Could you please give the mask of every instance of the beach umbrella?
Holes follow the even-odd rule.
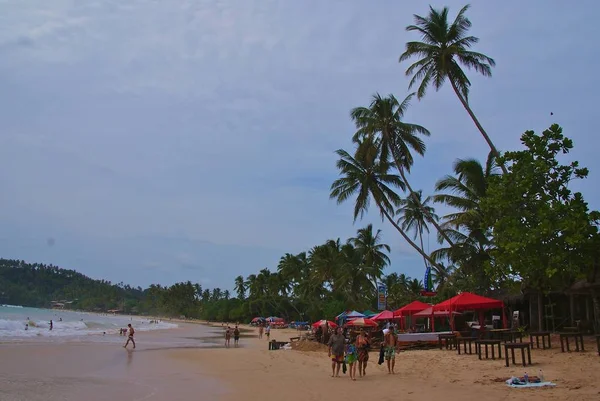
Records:
[[[371,318],[373,316],[377,315],[377,313],[370,310],[367,310],[361,313],[366,317]]]
[[[353,320],[352,320],[347,323],[346,326],[359,327],[376,327],[379,325],[374,320],[367,318],[358,318]]]
[[[326,321],[328,320],[323,319],[312,324],[312,327],[316,328],[320,326],[321,327],[323,327],[328,324],[329,327],[334,328],[338,327],[339,326],[335,323],[331,321]]]

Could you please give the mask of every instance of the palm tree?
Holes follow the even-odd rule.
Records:
[[[333,182],[331,189],[330,198],[335,199],[339,205],[351,197],[356,195],[354,211],[354,220],[364,215],[368,210],[372,198],[380,212],[382,219],[385,217],[396,229],[407,242],[433,265],[437,265],[435,261],[428,256],[418,245],[414,243],[395,221],[392,216],[396,207],[400,204],[400,197],[394,192],[393,187],[404,189],[404,184],[398,175],[388,174],[392,164],[387,160],[379,157],[380,147],[377,143],[377,139],[365,137],[367,138],[357,140],[357,148],[354,157],[345,151],[341,149],[336,152],[340,158],[336,164],[342,177]]]
[[[472,22],[464,15],[470,6],[466,5],[460,11],[451,25],[448,20],[449,8],[445,7],[441,10],[437,10],[430,6],[429,16],[425,17],[414,15],[415,25],[406,26],[406,31],[415,31],[420,33],[422,42],[407,42],[405,51],[399,58],[400,63],[416,56],[419,60],[410,65],[406,71],[406,76],[413,75],[409,85],[409,90],[420,80],[417,96],[420,100],[425,95],[427,88],[431,83],[438,91],[445,81],[449,81],[455,93],[496,157],[500,156],[497,149],[471,109],[468,100],[468,96],[471,83],[460,64],[474,70],[484,76],[491,77],[495,61],[484,54],[468,50],[480,40],[476,37],[467,35]],[[503,172],[507,173],[506,167],[501,165]]]
[[[423,210],[425,209],[427,213],[433,220],[438,221],[439,217],[436,215],[433,207],[429,205],[432,197],[428,197],[422,202],[422,191],[420,190],[416,192],[414,197],[409,197],[401,200],[401,206],[397,212],[400,216],[398,222],[405,231],[414,231],[414,238],[419,237],[421,248],[424,249],[423,238],[424,231],[430,232],[426,221],[426,216]],[[427,268],[427,260],[424,258],[425,265]],[[418,203],[414,201],[418,198]]]
[[[496,159],[494,153],[490,152],[488,156],[484,167],[477,159],[460,159],[456,160],[453,166],[455,176],[447,175],[436,183],[435,191],[448,191],[448,193],[436,194],[433,198],[435,203],[443,203],[460,211],[444,216],[444,225],[456,229],[467,229],[471,234],[475,231],[481,229],[483,217],[480,208],[480,201],[485,197],[487,190],[489,181],[492,176],[497,175],[496,166],[497,168]]]
[[[381,230],[378,229],[374,235],[373,230],[373,225],[369,224],[364,228],[357,230],[357,236],[348,240],[348,243],[355,247],[362,259],[361,264],[365,266],[369,278],[376,288],[378,279],[382,276],[384,267],[389,264],[390,260],[386,253],[390,253],[391,249],[389,245],[381,243]]]
[[[448,175],[436,183],[436,191],[445,191],[447,192],[433,196],[434,202],[443,203],[458,210],[443,217],[444,221],[443,225],[455,241],[455,245],[451,247],[438,249],[432,253],[432,257],[438,261],[446,259],[459,264],[462,272],[472,275],[483,289],[490,283],[484,272],[485,264],[491,263],[490,251],[493,245],[489,229],[484,224],[480,204],[486,194],[490,178],[497,174],[494,152],[490,151],[484,167],[476,159],[458,160],[453,165],[455,176]]]
[[[407,123],[402,120],[412,98],[414,94],[409,94],[401,104],[392,94],[382,98],[379,94],[375,94],[369,107],[356,107],[351,112],[351,116],[358,130],[353,137],[354,141],[366,137],[377,137],[381,150],[380,158],[387,160],[391,156],[406,188],[416,204],[420,207],[427,218],[436,228],[441,236],[451,244],[450,238],[446,237],[442,229],[421,204],[410,185],[406,176],[414,162],[411,149],[423,156],[427,147],[418,134],[429,136],[429,131],[420,125]]]
[[[237,294],[237,298],[240,300],[244,300],[245,296],[245,293],[247,288],[243,276],[240,275],[235,278],[235,286],[234,290],[235,290]]]

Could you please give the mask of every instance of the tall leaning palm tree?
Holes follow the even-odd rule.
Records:
[[[414,238],[419,238],[421,247],[424,250],[423,235],[424,232],[430,233],[427,224],[426,216],[422,209],[427,210],[429,216],[436,221],[440,219],[435,213],[435,211],[433,207],[429,205],[432,197],[428,197],[422,202],[422,191],[420,190],[414,193],[416,197],[419,201],[419,203],[415,202],[414,197],[409,197],[401,200],[401,206],[396,213],[400,216],[398,222],[405,231],[414,231]],[[425,265],[427,268],[427,260],[424,258]]]
[[[429,136],[429,131],[422,126],[404,122],[403,118],[413,94],[409,94],[401,103],[391,94],[384,98],[375,93],[369,107],[356,107],[351,112],[351,116],[357,128],[353,141],[367,137],[376,137],[381,149],[380,158],[387,160],[391,156],[403,182],[414,202],[431,223],[435,226],[440,236],[452,246],[452,242],[434,218],[429,214],[428,209],[423,206],[411,186],[406,175],[410,170],[414,162],[411,149],[421,156],[425,154],[426,146],[419,134]]]
[[[471,84],[461,65],[474,70],[484,76],[491,77],[495,61],[486,55],[470,50],[472,46],[478,43],[479,39],[473,36],[467,36],[472,24],[465,14],[470,6],[466,5],[460,11],[451,24],[448,19],[449,8],[445,7],[441,10],[437,10],[430,6],[428,17],[414,15],[415,24],[407,26],[405,30],[418,32],[421,36],[421,41],[407,42],[405,51],[399,58],[400,63],[415,57],[419,59],[407,68],[406,75],[412,77],[409,85],[409,89],[420,81],[417,96],[420,100],[425,95],[427,88],[431,83],[438,91],[445,81],[449,81],[455,93],[496,157],[499,157],[499,152],[473,112],[469,104],[468,97]],[[507,173],[506,167],[501,165],[503,172]]]
[[[354,157],[344,150],[340,149],[336,152],[340,158],[336,164],[342,177],[333,182],[331,189],[330,198],[336,199],[339,205],[355,195],[354,218],[355,222],[358,217],[363,217],[368,210],[372,199],[378,208],[382,219],[386,218],[396,229],[410,246],[434,265],[438,264],[416,244],[396,222],[393,217],[395,208],[399,206],[400,198],[393,188],[405,189],[404,184],[398,175],[390,174],[391,164],[388,160],[380,158],[381,149],[376,138],[357,139],[357,148]]]

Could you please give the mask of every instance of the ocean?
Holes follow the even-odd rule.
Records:
[[[84,337],[88,340],[98,339],[110,334],[118,334],[120,328],[125,328],[130,322],[134,327],[136,331],[146,331],[176,328],[177,324],[169,322],[150,323],[152,319],[135,316],[125,316],[109,315],[51,309],[43,309],[9,305],[0,305],[0,341],[14,340],[16,341],[29,339],[58,341],[72,339],[80,339]],[[53,329],[49,330],[50,320],[53,320]]]

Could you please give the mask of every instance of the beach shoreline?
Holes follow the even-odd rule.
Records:
[[[486,401],[502,399],[516,401],[537,399],[590,401],[600,399],[600,389],[596,386],[600,375],[597,370],[600,359],[590,342],[585,353],[562,353],[556,343],[551,350],[532,350],[533,366],[504,366],[504,360],[479,360],[476,355],[457,355],[456,351],[427,350],[400,352],[396,358],[396,375],[389,375],[383,365],[377,365],[378,352],[371,352],[366,376],[353,382],[345,375],[339,378],[330,378],[330,361],[325,351],[315,352],[288,350],[269,351],[266,337],[259,341],[255,328],[243,324],[244,334],[238,348],[225,349],[220,324],[184,325],[179,329],[142,333],[137,336],[138,348],[126,350],[115,344],[84,343],[76,344],[0,344],[0,379],[4,384],[0,390],[0,400],[72,400],[100,401],[126,398],[132,400],[234,400],[263,398],[267,395],[289,400],[344,400],[361,396],[383,400],[405,400],[477,398]],[[534,375],[543,368],[545,377],[558,385],[554,388],[528,389],[511,389],[502,382],[505,378],[523,374],[526,370]],[[213,339],[215,347],[173,346],[174,338]],[[278,329],[271,332],[271,340],[284,341],[299,334],[294,329]]]

